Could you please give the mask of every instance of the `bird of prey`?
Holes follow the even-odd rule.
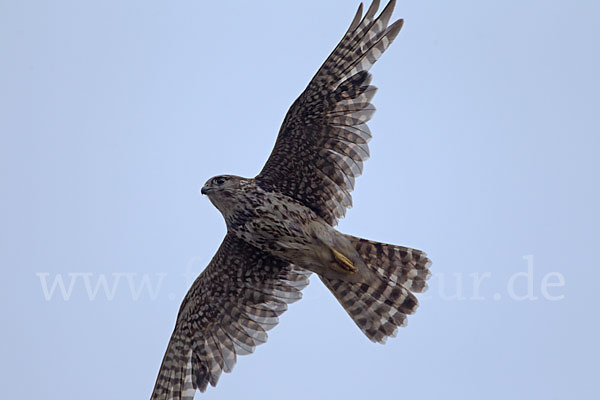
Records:
[[[341,233],[333,228],[352,203],[350,194],[369,154],[368,144],[371,134],[366,124],[375,111],[370,102],[376,91],[368,71],[400,32],[403,19],[388,25],[394,6],[393,0],[376,16],[380,1],[374,0],[363,17],[361,4],[347,32],[287,113],[270,156],[262,170],[254,179],[223,174],[209,179],[201,190],[222,214],[227,225],[227,233],[215,256],[195,281],[182,302],[174,330],[162,362],[151,399],[155,400],[180,399],[192,400],[197,389],[203,393],[209,384],[215,386],[222,372],[232,372],[237,356],[252,353],[256,346],[267,341],[267,331],[275,326],[288,304],[298,300],[312,272],[316,274],[337,299],[362,332],[372,341],[382,343],[406,323],[406,316],[415,312],[417,301],[414,293],[425,291],[431,262],[423,251],[375,242]]]

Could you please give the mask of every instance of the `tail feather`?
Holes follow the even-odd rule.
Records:
[[[425,253],[419,250],[404,247],[381,243],[346,235],[346,236],[355,247],[367,265],[375,270],[378,274],[396,284],[400,284],[405,288],[416,293],[420,293],[427,290],[427,280],[431,277],[431,273],[429,269],[431,262]]]
[[[352,282],[340,279],[335,279],[319,276],[324,283],[335,296],[350,316],[367,337],[374,342],[385,343],[387,337],[395,337],[398,326],[405,326],[407,322],[407,315],[413,314],[418,306],[418,302],[415,296],[411,291],[419,293],[427,289],[426,281],[431,275],[429,268],[431,262],[424,252],[409,248],[374,242],[363,239],[347,236],[354,246],[365,263],[369,271],[365,271],[366,282]]]

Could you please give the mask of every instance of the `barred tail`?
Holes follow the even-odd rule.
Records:
[[[358,252],[367,266],[369,279],[361,282],[350,282],[338,279],[320,277],[323,282],[336,297],[350,316],[367,337],[374,342],[384,343],[389,336],[395,336],[398,326],[406,326],[407,315],[415,313],[418,302],[413,292],[420,293],[427,289],[426,281],[431,275],[429,268],[431,262],[424,252],[414,249],[375,242],[346,235]]]

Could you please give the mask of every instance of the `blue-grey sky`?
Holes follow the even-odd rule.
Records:
[[[599,180],[600,7],[596,1],[430,1],[400,0],[394,15],[405,18],[404,30],[372,70],[379,91],[373,102],[378,110],[372,121],[371,156],[353,194],[355,205],[338,227],[346,233],[426,250],[432,259],[434,276],[418,311],[396,337],[383,346],[370,343],[315,277],[300,302],[293,304],[256,354],[239,358],[237,366],[201,399],[400,399],[592,399],[600,357],[598,311],[600,197]],[[149,396],[182,299],[190,281],[212,258],[226,230],[219,212],[197,192],[207,178],[223,172],[253,177],[266,161],[284,114],[343,34],[355,12],[358,1],[153,2],[11,1],[0,1],[0,180],[2,190],[0,216],[0,291],[3,320],[0,339],[3,398],[86,399],[143,399]]]

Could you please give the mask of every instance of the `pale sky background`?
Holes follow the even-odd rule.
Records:
[[[292,305],[268,339],[252,356],[240,357],[232,374],[226,374],[201,399],[589,399],[597,396],[599,347],[598,298],[600,103],[600,4],[596,1],[430,1],[400,0],[394,16],[406,18],[403,31],[372,71],[379,90],[372,127],[371,155],[354,193],[355,206],[338,227],[346,233],[427,250],[433,261],[434,278],[416,316],[385,346],[370,343],[315,277],[300,302]],[[355,12],[358,1],[102,1],[0,1],[0,235],[1,295],[0,366],[3,398],[61,399],[148,399],[182,299],[190,284],[184,276],[198,274],[213,256],[226,230],[219,212],[197,192],[207,178],[222,172],[254,177],[268,156],[285,113],[344,33]],[[71,293],[44,293],[60,278]],[[109,292],[93,290],[100,278],[107,279]],[[155,291],[138,290],[145,278]],[[477,291],[472,280],[483,279]]]

